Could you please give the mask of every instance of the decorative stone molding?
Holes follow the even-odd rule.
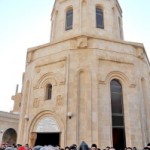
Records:
[[[121,57],[122,56],[117,57],[114,55],[106,55],[102,56],[98,56],[100,57],[98,59],[102,61],[107,61],[119,63],[126,64],[133,65],[135,64],[128,62],[130,61],[125,59],[127,58]]]
[[[87,37],[79,37],[81,38],[77,38],[76,44],[77,48],[87,48],[88,46],[88,41]]]
[[[55,76],[54,73],[47,73],[43,75],[38,81],[36,80],[34,81],[36,81],[34,85],[34,89],[37,89],[43,87],[47,84],[51,83],[53,85],[57,85],[57,82],[55,78],[53,77]]]
[[[143,60],[144,58],[144,54],[143,49],[139,48],[137,48],[137,57]]]
[[[26,62],[29,63],[32,61],[33,53],[32,52],[28,52],[27,55],[27,57]]]
[[[99,79],[99,84],[107,84],[109,81],[109,84],[112,79],[117,79],[124,83],[128,86],[132,88],[135,88],[136,86],[135,81],[131,81],[125,74],[119,71],[113,71],[108,74],[107,75],[104,80]]]
[[[47,84],[52,84],[52,86],[57,86],[57,82],[55,78],[54,77],[50,78],[52,77],[48,78],[42,81],[40,85],[40,88],[46,87]]]
[[[39,106],[40,101],[37,97],[35,100],[34,98],[33,104],[33,108],[38,108]]]
[[[31,133],[30,134],[30,143],[29,141],[30,147],[33,147],[35,144],[35,142],[37,138],[37,133],[33,132]]]
[[[63,104],[63,99],[62,95],[58,95],[56,98],[56,101],[58,106],[62,106]]]
[[[67,57],[64,57],[57,59],[54,57],[48,57],[38,62],[35,67],[39,68],[37,67],[42,68],[43,66],[47,66],[53,64],[64,62],[67,60]]]
[[[37,139],[37,133],[32,132],[30,135],[30,139],[33,140]]]
[[[74,38],[71,40],[70,41],[70,48],[72,49],[83,48],[87,48],[88,46],[88,37],[83,36],[79,36],[81,37]]]
[[[36,64],[35,68],[35,72],[38,73],[40,73],[40,78],[39,76],[35,76],[38,77],[34,79],[34,84],[33,82],[34,89],[36,89],[40,87],[43,87],[45,82],[49,82],[54,85],[56,85],[61,84],[59,85],[65,84],[66,78],[66,61],[67,57],[62,57],[61,59],[57,59],[57,60],[53,58],[46,58],[43,62],[42,60]],[[53,71],[51,72],[45,72],[46,69],[50,71]]]
[[[49,72],[41,76],[40,79],[34,79],[34,88],[36,89],[40,87],[42,87],[47,83],[49,82],[50,83],[54,85],[56,85],[61,84],[59,85],[65,84],[66,80],[66,67],[65,62],[59,62],[61,63],[57,63],[55,67],[53,66],[51,70],[54,72]],[[41,75],[42,71],[42,67],[35,67],[36,71],[36,72],[40,72]]]

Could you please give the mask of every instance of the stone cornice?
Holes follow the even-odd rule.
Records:
[[[0,117],[9,118],[13,119],[17,119],[18,120],[19,119],[19,115],[7,112],[0,111]]]
[[[116,5],[121,15],[122,15],[122,9],[118,1],[119,0],[116,0]]]
[[[130,42],[128,41],[118,40],[106,38],[99,36],[85,35],[78,35],[68,38],[60,40],[56,40],[58,41],[48,43],[34,47],[28,49],[28,52],[32,52],[37,50],[43,48],[53,45],[61,43],[67,41],[71,40],[75,40],[81,37],[87,37],[89,39],[96,39],[105,41],[117,43],[121,44],[128,45],[135,47],[139,47],[144,49],[144,47],[143,43]]]

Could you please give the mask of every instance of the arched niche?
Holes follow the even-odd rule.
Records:
[[[17,132],[12,128],[8,128],[10,129],[7,129],[4,133],[2,137],[2,143],[15,144],[16,144],[17,136]]]

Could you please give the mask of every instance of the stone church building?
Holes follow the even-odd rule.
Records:
[[[92,143],[96,143],[101,149],[107,146],[114,146],[117,150],[126,146],[130,146],[140,148],[144,147],[150,140],[150,95],[149,91],[150,87],[150,66],[148,58],[144,48],[143,44],[124,41],[123,36],[122,10],[117,0],[55,0],[51,17],[52,23],[50,42],[46,44],[31,48],[27,50],[26,67],[22,81],[22,90],[19,99],[17,95],[14,98],[16,107],[21,106],[17,142],[24,144],[29,143],[31,147],[35,145],[40,145],[49,144],[54,145],[59,144],[63,147],[74,143],[78,145],[81,141],[85,141],[90,147]]]

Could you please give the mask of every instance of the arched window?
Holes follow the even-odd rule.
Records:
[[[101,8],[97,7],[96,8],[96,27],[99,28],[104,29],[104,21],[103,10]]]
[[[112,119],[112,129],[113,143],[113,147],[117,149],[122,149],[124,148],[126,144],[125,135],[124,118],[123,101],[122,87],[119,81],[115,79],[113,79],[110,84],[111,96],[111,103]]]
[[[73,9],[71,8],[67,10],[66,15],[66,30],[69,30],[73,28]]]
[[[52,84],[48,84],[46,88],[46,100],[50,100],[52,96]]]

